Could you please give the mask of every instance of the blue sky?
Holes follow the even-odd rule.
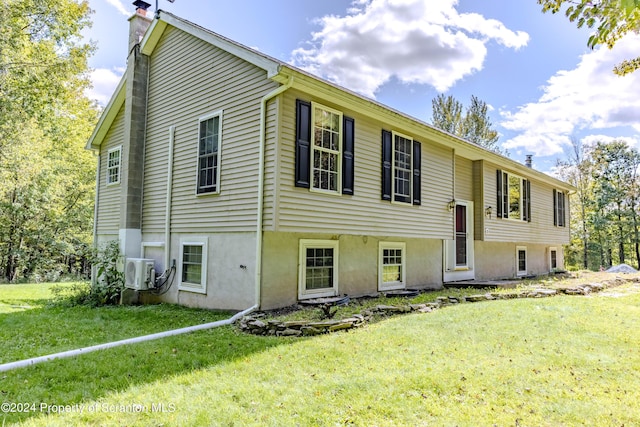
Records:
[[[640,44],[640,35],[630,35],[618,42],[614,49],[586,47],[589,30],[579,30],[562,15],[542,14],[536,0],[335,0],[315,1],[293,0],[237,0],[231,1],[177,0],[173,3],[158,0],[160,8],[284,61],[305,69],[424,121],[431,121],[431,100],[441,93],[452,95],[466,106],[473,94],[491,106],[490,117],[501,136],[499,141],[515,160],[523,161],[526,154],[533,154],[535,169],[550,172],[558,159],[564,158],[572,139],[588,144],[597,140],[624,139],[634,146],[640,146],[640,71],[625,77],[614,76],[610,69],[623,59],[637,57]],[[90,61],[94,86],[89,95],[105,105],[122,75],[126,60],[128,21],[135,9],[128,0],[89,0],[95,24],[84,35],[95,42],[97,49]]]

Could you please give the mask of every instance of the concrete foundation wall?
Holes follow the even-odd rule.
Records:
[[[165,302],[200,308],[232,310],[243,310],[255,305],[255,233],[223,233],[201,234],[194,235],[174,233],[171,239],[171,260],[175,260],[177,269],[175,279],[168,292],[160,297],[146,294],[141,299],[145,302]],[[179,289],[181,277],[179,277],[180,251],[181,242],[202,240],[206,238],[208,251],[207,267],[206,294],[187,291]],[[142,257],[154,259],[159,272],[164,268],[164,249],[160,250],[156,247],[150,246],[142,253]],[[143,242],[164,241],[163,235],[143,235]]]
[[[550,247],[556,248],[557,254],[557,261],[558,269],[564,268],[563,249],[561,245],[553,246],[537,244],[493,242],[489,242],[475,241],[475,254],[476,280],[486,280],[508,278],[513,278],[517,276],[516,257],[516,247],[522,247],[526,248],[527,256],[527,275],[541,275],[551,272],[550,259]]]
[[[377,236],[344,235],[294,233],[264,232],[261,309],[270,309],[295,304],[298,299],[298,279],[299,243],[301,239],[338,240],[338,295],[360,296],[378,293],[378,274],[379,242],[404,242],[406,246],[406,288],[436,289],[442,287],[442,241],[434,239],[420,239],[384,238]]]

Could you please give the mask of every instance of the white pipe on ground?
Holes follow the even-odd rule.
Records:
[[[121,340],[63,352],[7,363],[0,365],[0,372],[4,372],[23,367],[29,366],[48,361],[76,356],[92,352],[130,344],[138,343],[201,330],[210,329],[231,324],[245,315],[255,310],[258,306],[254,306],[236,314],[228,319],[172,330]]]

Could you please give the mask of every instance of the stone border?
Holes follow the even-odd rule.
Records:
[[[639,282],[636,278],[628,280],[616,277],[615,279],[607,280],[600,283],[593,283],[557,289],[543,288],[529,289],[511,292],[491,292],[463,297],[443,296],[437,297],[436,302],[417,304],[410,304],[399,306],[379,305],[365,310],[360,314],[356,314],[348,318],[337,320],[315,321],[281,321],[273,319],[263,320],[266,314],[262,313],[251,314],[240,319],[238,323],[241,331],[256,335],[285,336],[311,336],[329,333],[342,330],[347,330],[359,327],[371,321],[375,315],[387,316],[413,312],[428,313],[443,307],[462,303],[523,298],[541,298],[555,296],[559,294],[574,295],[586,295],[630,282]]]

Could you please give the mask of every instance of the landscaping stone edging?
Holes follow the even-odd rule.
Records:
[[[312,336],[356,328],[370,322],[375,315],[381,315],[386,316],[414,312],[428,313],[442,307],[464,303],[522,298],[542,298],[555,296],[559,294],[574,295],[586,295],[612,287],[619,286],[629,281],[637,281],[616,278],[598,283],[593,283],[558,289],[545,288],[531,289],[504,293],[496,292],[491,292],[463,297],[443,296],[437,297],[436,302],[396,306],[380,305],[365,310],[360,314],[355,314],[348,318],[337,320],[313,321],[281,321],[273,319],[263,320],[265,313],[259,313],[245,316],[238,321],[240,329],[244,332],[256,335],[287,336]]]

